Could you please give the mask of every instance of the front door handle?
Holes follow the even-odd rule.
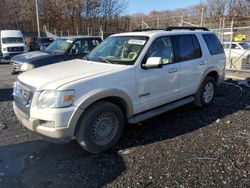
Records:
[[[169,74],[170,73],[173,73],[178,72],[178,69],[176,68],[172,68],[168,69]]]

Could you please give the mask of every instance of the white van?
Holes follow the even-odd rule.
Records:
[[[11,57],[15,56],[15,55],[23,53],[28,51],[24,39],[22,32],[19,30],[2,30],[1,33],[1,53],[0,53],[2,57],[1,56],[1,61],[10,61]]]

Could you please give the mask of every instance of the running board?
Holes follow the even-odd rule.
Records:
[[[131,117],[128,119],[128,123],[133,124],[135,124],[142,121],[149,119],[153,117],[169,111],[179,107],[185,105],[194,101],[196,99],[192,96],[190,96],[185,98],[184,98],[180,100],[170,103],[167,104],[151,110],[147,111]]]

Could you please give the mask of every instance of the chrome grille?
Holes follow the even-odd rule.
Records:
[[[8,52],[17,52],[24,51],[24,47],[9,47],[7,48]]]
[[[14,86],[13,94],[16,105],[19,109],[20,110],[28,117],[30,116],[30,107],[35,89],[30,86],[27,85],[19,81],[17,81]]]
[[[16,72],[19,72],[21,67],[21,63],[14,61],[13,62],[12,58],[10,63],[11,63],[12,70]]]

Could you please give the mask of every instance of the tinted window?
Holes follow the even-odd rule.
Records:
[[[204,34],[202,35],[207,46],[209,50],[211,55],[214,55],[224,53],[223,47],[222,46],[220,42],[216,36],[215,34]]]
[[[194,35],[192,35],[193,42],[194,48],[194,57],[196,58],[200,58],[202,55],[202,53],[200,45],[196,36]]]
[[[250,49],[250,45],[247,43],[239,43],[239,44],[242,48],[246,50],[249,49]]]
[[[185,61],[189,60],[194,59],[201,56],[201,52],[199,44],[196,38],[191,35],[177,35],[179,36],[175,36],[176,45],[177,49],[177,61]]]
[[[42,38],[38,41],[40,41],[40,43],[46,43],[53,42],[53,39],[47,38]]]
[[[23,38],[19,37],[8,37],[6,38],[2,38],[2,42],[3,44],[18,43],[24,43],[24,42]]]
[[[232,47],[230,48],[235,49],[239,49],[241,48],[236,45],[237,44],[232,44]]]
[[[95,47],[99,45],[100,43],[100,41],[96,39],[93,39],[91,42],[93,47]]]
[[[150,47],[146,55],[146,56],[145,60],[150,57],[161,57],[163,61],[164,64],[171,63],[173,62],[174,58],[174,56],[172,44],[171,37],[160,37],[155,40]]]
[[[224,49],[229,49],[230,48],[230,44],[226,43],[224,44],[223,45]]]
[[[91,49],[90,48],[88,44],[88,41],[85,39],[81,39],[83,40],[79,40],[75,41],[74,46],[73,44],[72,49],[75,49],[76,50],[76,54],[78,54],[89,53]]]

